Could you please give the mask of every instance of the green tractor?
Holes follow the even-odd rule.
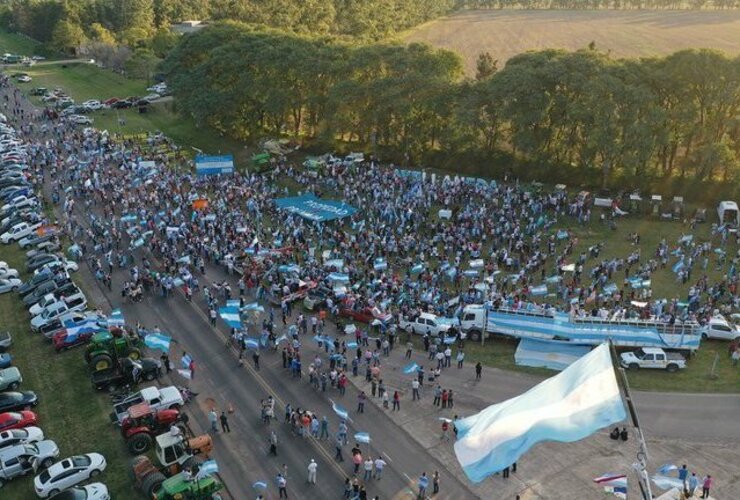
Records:
[[[124,358],[129,358],[133,360],[141,359],[140,343],[130,337],[120,328],[112,328],[111,330],[97,333],[93,335],[85,353],[85,360],[90,368],[94,371],[106,370],[114,367],[118,360]]]
[[[223,484],[212,476],[207,476],[197,480],[186,480],[181,474],[177,474],[161,482],[161,488],[153,494],[153,498],[160,500],[203,500],[213,498],[215,493],[223,489]]]

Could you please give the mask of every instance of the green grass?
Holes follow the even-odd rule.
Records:
[[[23,35],[7,32],[0,29],[0,54],[5,53],[9,53],[21,55],[29,57],[33,55],[47,55],[48,52],[41,43]]]
[[[39,424],[48,439],[54,440],[60,448],[60,459],[76,454],[98,452],[106,457],[108,467],[98,480],[107,484],[113,497],[119,499],[137,498],[138,494],[130,484],[127,473],[129,458],[123,439],[107,418],[112,406],[106,395],[98,393],[92,388],[82,354],[79,349],[56,355],[49,343],[30,331],[28,314],[17,294],[10,293],[0,296],[0,328],[11,332],[13,342],[10,351],[14,358],[13,364],[19,368],[23,376],[22,390],[33,390],[39,395],[40,403],[35,410],[39,416]],[[0,496],[10,499],[37,499],[33,489],[33,476],[15,479],[3,487]],[[24,268],[25,255],[15,246],[0,248],[0,258],[19,270]]]

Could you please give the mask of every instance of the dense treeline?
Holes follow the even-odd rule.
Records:
[[[458,0],[455,8],[486,9],[510,9],[514,8],[525,9],[562,9],[566,10],[587,9],[613,9],[618,10],[641,9],[663,9],[667,10],[694,9],[735,9],[740,8],[740,0]]]
[[[638,60],[613,60],[599,51],[587,49],[572,53],[556,50],[528,53],[511,58],[500,71],[488,55],[480,56],[477,80],[464,79],[460,58],[454,53],[417,44],[407,46],[388,44],[352,45],[327,39],[259,30],[235,23],[223,23],[185,37],[164,62],[164,69],[181,107],[200,121],[240,139],[282,135],[328,144],[340,139],[352,147],[376,148],[418,164],[438,155],[491,157],[501,151],[531,163],[574,166],[597,180],[638,185],[651,179],[677,177],[704,180],[737,181],[740,146],[740,61],[711,50],[687,50],[662,58]]]
[[[40,41],[64,45],[71,41],[100,38],[99,33],[101,28],[115,35],[120,42],[136,45],[148,40],[159,30],[166,29],[172,24],[187,20],[218,20],[229,19],[312,34],[335,34],[378,39],[438,17],[452,10],[456,0],[186,0],[0,0],[5,9],[2,25],[26,34]]]

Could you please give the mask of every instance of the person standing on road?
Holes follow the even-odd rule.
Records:
[[[273,430],[270,435],[269,441],[270,447],[270,454],[276,456],[277,456],[277,452],[278,438],[276,432]]]
[[[230,433],[230,429],[227,416],[226,415],[224,411],[223,410],[220,416],[220,422],[222,430],[225,433]]]
[[[255,369],[258,370],[260,369],[259,361],[260,359],[260,355],[258,350],[255,350],[255,351],[252,356],[254,364]]]
[[[412,354],[413,350],[413,343],[410,341],[406,343],[406,347],[405,358],[407,359],[411,359]]]
[[[287,489],[287,480],[283,475],[279,473],[276,478],[277,485],[279,489],[279,498],[288,498]]]
[[[311,460],[307,468],[308,472],[308,483],[311,484],[316,484],[316,476],[318,465],[313,458]]]
[[[323,416],[321,422],[321,426],[319,438],[321,440],[325,439],[329,439],[328,422],[327,416]]]
[[[217,312],[215,308],[211,308],[209,311],[210,321],[211,326],[214,326],[215,328],[217,316]]]
[[[480,380],[482,375],[482,366],[480,362],[477,362],[475,366],[476,380]]]
[[[457,363],[457,367],[458,369],[462,369],[465,355],[463,350],[459,350],[456,357]]]
[[[361,391],[359,395],[358,396],[358,403],[357,412],[360,413],[364,413],[364,407],[367,397],[364,391]]]
[[[435,471],[432,478],[433,486],[433,494],[436,494],[435,495],[439,493],[439,488],[440,476],[438,471]]]
[[[378,456],[374,463],[375,471],[375,476],[374,476],[376,480],[380,480],[382,478],[382,474],[383,470],[387,463],[383,460],[382,456]]]
[[[344,445],[344,441],[341,435],[339,433],[335,441],[335,459],[340,462],[343,462],[344,460],[342,453],[342,448]]]
[[[211,429],[214,433],[218,433],[217,422],[218,424],[218,416],[214,408],[212,408],[208,414],[209,421],[211,425]]]
[[[429,479],[424,471],[420,477],[419,477],[417,485],[418,485],[418,490],[417,499],[422,500],[426,497],[426,490],[428,486]]]
[[[419,392],[420,383],[419,383],[418,379],[414,379],[412,382],[412,401],[418,400],[420,399]]]
[[[371,479],[373,475],[373,470],[374,462],[372,458],[373,457],[368,456],[368,457],[364,462],[364,472],[363,481],[367,481]]]
[[[701,498],[704,499],[708,499],[710,495],[710,491],[712,484],[712,477],[711,475],[707,475],[703,480],[702,487],[702,494]]]
[[[400,411],[400,395],[398,391],[394,391],[393,400],[393,406],[392,411]]]
[[[442,391],[441,385],[438,384],[436,388],[434,390],[434,396],[433,405],[435,406],[439,406],[441,401]]]

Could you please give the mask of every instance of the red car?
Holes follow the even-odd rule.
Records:
[[[342,316],[351,318],[356,321],[370,324],[377,319],[383,323],[387,323],[392,319],[392,315],[388,313],[383,313],[370,307],[366,307],[360,310],[355,310],[344,305],[340,310],[340,315]]]
[[[119,98],[111,98],[104,101],[103,102],[104,105],[110,106],[120,100]]]
[[[55,350],[59,352],[69,349],[76,346],[86,344],[95,333],[100,330],[94,329],[89,329],[92,331],[84,331],[70,335],[68,329],[63,329],[54,334],[52,338]]]
[[[6,412],[0,414],[0,432],[8,430],[24,428],[30,426],[35,426],[37,423],[37,415],[31,411],[20,411],[18,412]]]

